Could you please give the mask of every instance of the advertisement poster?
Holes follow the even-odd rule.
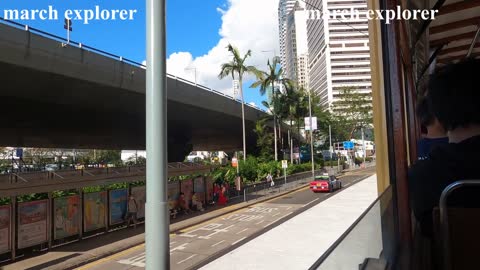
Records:
[[[102,228],[106,226],[105,218],[106,210],[107,194],[106,190],[101,192],[87,193],[84,194],[84,231],[86,232]]]
[[[5,206],[0,206],[0,254],[10,251],[10,205],[3,205]]]
[[[116,224],[123,223],[125,219],[127,208],[127,200],[128,190],[126,189],[120,189],[116,190],[111,190],[110,193],[110,225],[112,225]]]
[[[206,178],[207,196],[207,202],[209,202],[213,200],[213,194],[214,186],[213,188],[214,181],[211,177],[207,177],[209,178]]]
[[[199,201],[204,202],[205,202],[205,184],[203,180],[203,177],[199,177],[194,179],[194,190],[196,194]]]
[[[169,182],[168,185],[168,196],[169,200],[177,200],[180,192],[180,185],[178,181],[173,181],[175,182]]]
[[[47,241],[47,200],[40,201],[36,201],[20,203],[18,206],[18,248],[24,248],[32,246],[43,243]]]
[[[182,180],[181,183],[181,192],[183,192],[185,196],[185,200],[188,202],[192,201],[191,200],[193,189],[193,183],[192,179],[188,179],[186,180]]]
[[[77,195],[74,196],[57,198],[54,199],[54,238],[55,240],[64,238],[69,236],[76,235],[80,233],[80,217],[81,210],[80,197]]]
[[[131,193],[134,197],[137,203],[138,210],[137,213],[137,218],[144,218],[145,216],[145,212],[146,192],[146,187],[144,186],[138,186],[136,187],[132,187],[131,189]]]

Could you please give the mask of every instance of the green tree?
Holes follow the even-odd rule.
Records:
[[[270,160],[273,154],[272,147],[273,141],[272,134],[267,131],[267,127],[265,121],[266,123],[267,119],[261,119],[256,122],[255,130],[254,131],[257,137],[257,141],[256,142],[257,146],[259,149],[259,157],[260,161],[264,162]]]
[[[252,66],[247,66],[245,63],[247,58],[251,56],[251,50],[248,50],[246,54],[242,58],[239,51],[236,47],[235,47],[230,44],[227,46],[227,50],[232,54],[232,60],[228,62],[221,65],[221,70],[218,76],[221,79],[231,75],[233,80],[235,80],[235,75],[239,76],[238,77],[241,97],[242,122],[243,132],[243,157],[245,161],[247,153],[246,154],[245,129],[244,103],[243,87],[242,83],[244,75],[249,74],[256,74],[257,72],[256,68]]]
[[[340,121],[343,121],[348,132],[349,139],[351,139],[355,131],[360,128],[364,127],[373,123],[372,107],[371,94],[357,92],[353,87],[345,87],[342,88],[338,97],[340,101],[334,102],[332,108],[333,112]]]
[[[271,64],[269,59],[267,62],[267,71],[255,70],[255,74],[258,80],[249,87],[254,88],[260,87],[260,94],[264,95],[267,89],[267,88],[271,87],[272,91],[272,103],[269,107],[273,115],[274,119],[274,152],[275,160],[278,160],[277,138],[276,127],[278,123],[277,114],[280,110],[281,103],[279,101],[278,92],[275,88],[275,83],[282,85],[286,87],[291,87],[292,81],[286,78],[283,78],[283,69],[278,67],[280,63],[280,59],[278,57],[274,57]]]

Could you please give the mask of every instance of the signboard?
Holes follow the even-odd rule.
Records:
[[[232,167],[238,167],[238,159],[234,157],[233,159],[232,157]]]
[[[305,130],[308,131],[310,130],[310,119],[309,117],[305,117]],[[316,117],[312,117],[312,122],[313,130],[317,130],[317,119]]]
[[[84,194],[84,231],[86,232],[91,231],[105,227],[106,223],[105,219],[106,211],[107,193],[106,190],[101,192],[87,193]]]
[[[18,206],[18,248],[24,248],[47,242],[47,208],[48,200],[42,200],[40,201],[36,201],[20,203]]]
[[[54,198],[54,238],[55,240],[64,238],[69,236],[76,235],[80,233],[80,215],[81,211],[80,198],[77,194],[76,196]]]
[[[342,144],[344,145],[344,149],[354,149],[354,143],[350,141],[346,141]]]
[[[109,191],[110,205],[109,209],[110,213],[110,225],[114,225],[116,224],[123,223],[126,214],[127,208],[127,200],[128,190],[126,189],[118,189],[116,190],[111,190]]]
[[[288,169],[288,161],[286,160],[282,160],[282,168],[286,169],[287,167]]]
[[[144,186],[138,186],[136,187],[132,187],[131,189],[131,193],[134,197],[137,203],[138,210],[137,213],[137,218],[144,218],[145,216],[145,212],[146,192],[146,187]]]
[[[2,205],[4,206],[0,206],[0,254],[10,251],[10,220],[10,205]]]

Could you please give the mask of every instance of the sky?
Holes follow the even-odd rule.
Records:
[[[238,48],[243,56],[249,48],[253,54],[246,63],[261,69],[266,69],[267,58],[272,58],[275,52],[279,52],[278,37],[278,0],[167,0],[167,72],[194,82],[196,68],[197,83],[233,96],[232,83],[231,78],[217,79],[221,64],[230,60],[229,54],[225,47],[230,43]],[[4,17],[4,9],[47,9],[51,6],[58,11],[59,20],[18,20],[17,22],[66,38],[66,32],[63,28],[63,15],[66,9],[94,9],[96,5],[101,9],[137,9],[132,20],[91,21],[87,24],[73,19],[71,39],[77,42],[121,56],[141,63],[146,59],[145,48],[145,0],[7,0],[0,0],[0,16]],[[254,78],[250,76],[245,79],[243,87],[245,102],[261,106],[261,101],[267,98],[260,95],[258,89],[249,88]]]

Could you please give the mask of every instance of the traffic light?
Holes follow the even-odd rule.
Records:
[[[72,31],[72,23],[71,19],[69,19],[65,18],[65,22],[64,29],[69,30],[67,31]]]

